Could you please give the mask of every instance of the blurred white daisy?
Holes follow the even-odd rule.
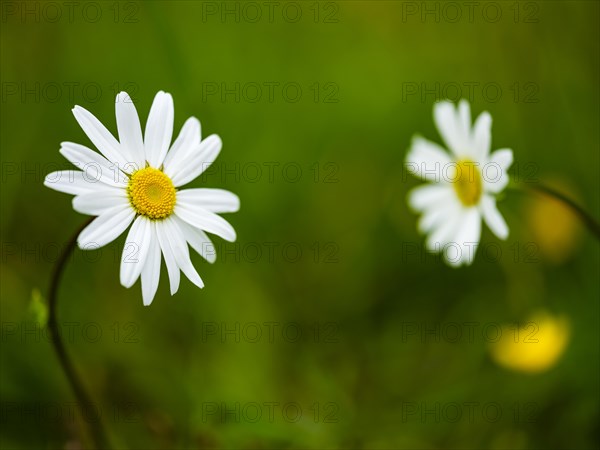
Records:
[[[198,177],[217,158],[222,146],[221,138],[212,134],[202,141],[200,123],[194,116],[188,119],[172,145],[174,110],[172,95],[160,91],[156,95],[150,110],[143,137],[139,118],[135,106],[126,92],[118,93],[116,100],[116,116],[119,141],[89,112],[78,105],[73,110],[76,119],[100,154],[82,145],[69,142],[62,142],[60,153],[81,170],[70,170],[54,172],[46,176],[44,184],[52,189],[74,195],[73,208],[83,214],[98,216],[80,234],[77,241],[80,248],[88,249],[101,247],[113,241],[131,225],[124,248],[120,268],[120,282],[127,288],[131,287],[141,275],[143,304],[150,305],[158,288],[162,253],[167,268],[172,296],[179,288],[180,270],[196,285],[202,289],[203,282],[191,262],[188,244],[208,261],[212,263],[216,258],[214,246],[205,232],[211,233],[230,241],[235,241],[236,233],[232,226],[217,214],[238,211],[240,199],[233,193],[218,189],[177,189]]]
[[[417,226],[420,232],[428,235],[426,241],[427,250],[438,253],[442,252],[446,261],[453,266],[472,263],[480,239],[482,218],[495,235],[506,240],[509,231],[505,221],[496,206],[496,197],[508,184],[507,170],[513,161],[513,154],[511,149],[501,149],[490,154],[491,142],[491,115],[486,112],[481,113],[472,128],[469,102],[461,100],[457,108],[450,102],[439,102],[434,107],[434,119],[437,127],[450,152],[435,143],[418,136],[414,137],[406,159],[407,169],[417,176],[432,183],[413,189],[408,195],[409,206],[422,215]]]

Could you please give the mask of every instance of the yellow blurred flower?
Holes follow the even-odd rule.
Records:
[[[499,340],[491,345],[490,350],[492,359],[501,366],[516,371],[530,373],[540,373],[554,366],[564,352],[570,337],[570,327],[567,318],[563,316],[553,316],[545,311],[539,311],[526,322],[518,324],[507,324],[502,327],[502,334]]]
[[[569,259],[576,249],[581,233],[581,225],[578,218],[572,210],[556,199],[547,195],[540,194],[533,197],[527,206],[527,221],[540,254],[544,261],[560,264]],[[577,196],[564,182],[556,182],[550,185],[577,201]]]

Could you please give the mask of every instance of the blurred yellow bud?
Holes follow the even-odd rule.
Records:
[[[553,316],[544,311],[539,311],[526,322],[518,324],[507,324],[502,327],[502,336],[498,341],[492,344],[490,350],[492,359],[501,366],[516,371],[530,373],[540,373],[554,366],[564,352],[570,338],[570,328],[567,318],[563,316]]]
[[[534,241],[538,246],[540,254],[545,261],[557,264],[565,262],[576,250],[581,232],[581,225],[578,218],[571,209],[558,200],[550,196],[542,194],[536,194],[527,205],[527,221],[532,233]],[[562,193],[579,203],[572,190],[561,181],[549,184]]]

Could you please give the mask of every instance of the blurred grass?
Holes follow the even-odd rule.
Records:
[[[103,406],[115,442],[124,448],[598,448],[599,244],[582,231],[559,264],[537,252],[527,261],[525,245],[538,242],[529,216],[533,200],[511,193],[499,204],[512,232],[507,242],[497,242],[503,257],[489,262],[479,253],[473,267],[453,271],[435,258],[406,255],[406,246],[423,251],[414,216],[405,206],[406,192],[420,182],[402,174],[404,154],[415,131],[439,142],[431,115],[435,95],[402,97],[407,84],[498,83],[504,95],[496,102],[486,101],[479,89],[472,100],[473,115],[487,109],[493,116],[493,148],[512,147],[522,177],[561,180],[576,191],[582,204],[599,217],[599,35],[597,2],[539,2],[538,23],[514,22],[510,2],[502,2],[503,19],[498,22],[472,21],[402,20],[403,2],[339,2],[338,23],[313,23],[311,3],[302,3],[303,19],[290,24],[279,16],[271,23],[202,18],[203,2],[139,2],[134,23],[113,22],[114,4],[102,3],[103,18],[94,24],[76,15],[73,23],[8,19],[1,24],[2,93],[0,142],[3,167],[1,202],[2,278],[0,307],[3,326],[0,389],[3,407],[1,448],[56,448],[79,439],[74,421],[41,419],[9,406],[64,401],[72,398],[47,342],[36,333],[11,335],[6,327],[31,325],[29,306],[33,288],[45,292],[56,250],[84,218],[72,210],[69,197],[42,187],[44,174],[69,164],[57,153],[61,140],[89,143],[68,110],[75,104],[83,105],[115,132],[113,96],[127,86],[144,123],[155,91],[162,89],[174,94],[176,131],[191,114],[201,120],[204,136],[217,132],[225,142],[215,170],[191,186],[223,187],[239,194],[242,211],[227,217],[238,231],[238,246],[218,242],[218,262],[211,267],[194,254],[193,260],[207,287],[200,291],[184,280],[176,297],[169,298],[165,271],[152,307],[142,307],[139,285],[127,291],[118,283],[118,262],[124,237],[94,254],[77,253],[65,276],[61,294],[60,320],[99,325],[103,336],[96,344],[79,336],[69,346],[90,389]],[[454,344],[403,336],[407,322],[425,326],[453,322],[501,323],[527,320],[531,311],[540,307],[569,317],[572,339],[557,366],[537,376],[514,373],[491,363],[484,339]],[[402,417],[406,403],[499,402],[505,418],[495,423],[480,419],[455,423]],[[305,337],[299,342],[224,342],[207,335],[207,326],[272,322],[301,324]],[[302,406],[302,420],[224,421],[202,410],[213,403],[295,402]],[[297,103],[286,102],[278,90],[274,102],[202,96],[209,83],[299,83],[304,93]],[[90,103],[80,88],[55,100],[20,98],[21,91],[37,84],[98,83],[102,96]],[[265,171],[258,182],[217,171],[236,167],[257,164]],[[315,102],[310,86],[318,82],[321,101],[326,82],[338,86],[337,103]],[[336,324],[336,342],[310,339],[315,324]],[[535,422],[513,421],[511,406],[536,404]],[[334,405],[336,422],[313,421],[313,404]],[[133,420],[109,419],[114,402],[134,404]],[[300,165],[303,174],[297,183],[286,182],[280,169],[287,163]],[[304,252],[297,262],[285,261],[282,246],[297,242]],[[522,90],[515,102],[513,85],[523,90],[528,82],[537,87],[535,104],[526,102]],[[264,253],[257,261],[234,257],[258,242]],[[330,162],[338,168],[333,183],[322,183]],[[268,181],[265,163],[279,163],[272,183]],[[481,245],[497,240],[485,229]],[[333,248],[337,263],[322,262]],[[279,243],[271,261],[267,243]],[[6,93],[13,83],[18,83],[16,96]],[[321,170],[315,183],[314,163]],[[321,251],[315,264],[315,242]],[[125,342],[131,332],[138,342]]]

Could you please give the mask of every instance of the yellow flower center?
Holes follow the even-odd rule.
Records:
[[[483,186],[481,174],[475,163],[470,160],[465,159],[457,162],[455,168],[454,175],[451,180],[456,193],[460,201],[466,206],[472,206],[478,203],[482,194]]]
[[[163,219],[171,215],[174,209],[176,201],[176,190],[170,178],[160,170],[148,167],[136,171],[132,174],[128,185],[127,190],[131,204],[138,214],[146,216],[151,219]]]

